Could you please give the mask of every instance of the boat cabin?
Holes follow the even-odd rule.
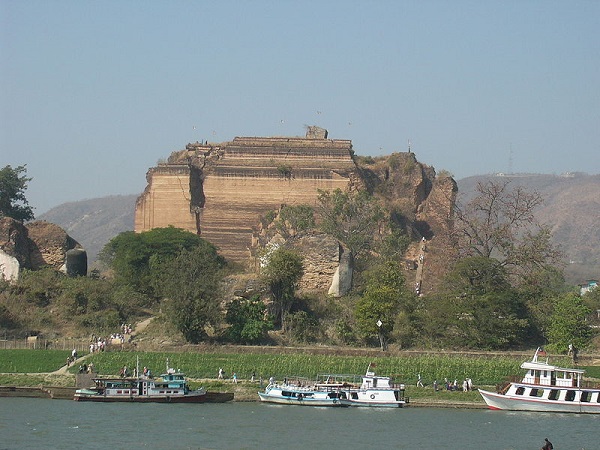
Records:
[[[522,382],[524,383],[548,386],[571,387],[581,387],[582,378],[585,371],[581,369],[567,368],[563,368],[551,365],[546,362],[542,362],[538,361],[538,352],[536,352],[531,362],[524,362],[520,367],[527,370]]]

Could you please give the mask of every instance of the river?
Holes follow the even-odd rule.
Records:
[[[546,436],[552,441],[555,449],[600,449],[600,415],[536,413],[462,409],[422,408],[410,407],[401,409],[337,408],[318,408],[263,404],[258,402],[218,404],[155,404],[83,403],[72,401],[23,398],[0,398],[0,449],[178,449],[368,449],[372,448],[427,449],[439,448],[540,450]]]

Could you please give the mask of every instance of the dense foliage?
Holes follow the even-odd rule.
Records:
[[[226,322],[230,325],[226,333],[228,338],[234,342],[249,344],[258,344],[265,341],[267,337],[267,332],[273,328],[273,324],[272,320],[267,314],[265,304],[261,301],[259,296],[254,296],[249,299],[235,299],[228,304],[225,318]]]
[[[399,265],[390,260],[380,265],[373,267],[366,275],[366,288],[361,298],[357,301],[355,311],[356,324],[359,335],[366,341],[376,335],[382,349],[386,348],[386,344],[394,330],[396,318],[400,315],[412,313],[412,293],[405,288],[404,278]],[[401,344],[408,344],[399,340]]]
[[[220,299],[220,281],[222,277],[221,271],[225,265],[224,259],[218,255],[216,248],[205,240],[201,240],[196,247],[188,250],[184,249],[175,257],[160,264],[159,286],[154,287],[156,291],[162,294],[168,315],[188,342],[197,343],[202,341],[207,335],[208,326],[213,328],[219,325],[221,320]]]
[[[110,241],[101,252],[100,259],[113,270],[114,278],[117,283],[130,285],[137,291],[156,299],[160,298],[160,293],[156,289],[157,285],[156,280],[160,278],[161,264],[175,257],[183,250],[188,250],[201,245],[205,241],[197,235],[178,228],[169,227],[167,228],[156,228],[143,233],[137,233],[130,231],[121,233]]]

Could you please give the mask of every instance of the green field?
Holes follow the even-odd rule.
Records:
[[[363,374],[370,363],[376,364],[372,369],[381,375],[393,376],[397,381],[410,385],[416,383],[417,375],[421,374],[424,383],[431,385],[435,379],[441,384],[446,377],[450,381],[470,378],[478,385],[492,385],[502,382],[506,377],[521,373],[520,365],[523,360],[517,357],[489,356],[428,355],[408,356],[384,356],[378,357],[293,354],[278,355],[254,353],[239,354],[193,353],[104,352],[91,355],[84,361],[88,364],[93,363],[97,372],[102,375],[117,375],[124,364],[132,370],[138,363],[141,370],[146,365],[156,376],[165,371],[168,359],[169,366],[185,372],[190,378],[216,378],[219,367],[223,368],[228,378],[235,372],[240,380],[249,379],[253,371],[259,377],[266,379],[272,376],[278,379],[291,376],[300,376],[313,379],[319,374],[329,373],[342,374]],[[54,350],[0,350],[0,373],[35,373],[52,372],[64,365],[69,352]],[[568,360],[558,358],[554,362],[568,365]],[[78,366],[70,368],[72,373],[77,372]],[[590,372],[598,373],[600,369],[595,367]]]
[[[2,349],[0,352],[0,373],[36,373],[51,372],[59,369],[66,364],[66,360],[71,352],[58,350],[22,350]]]
[[[445,378],[462,380],[469,377],[483,384],[494,384],[511,374],[519,373],[519,366],[522,361],[508,358],[499,358],[477,357],[473,358],[441,355],[386,357],[311,355],[301,354],[289,355],[194,353],[103,353],[91,356],[88,360],[102,375],[117,374],[122,366],[135,367],[139,357],[139,367],[149,367],[155,375],[163,372],[168,358],[170,366],[181,370],[192,378],[216,378],[220,366],[229,378],[235,372],[239,379],[248,379],[254,371],[257,377],[282,379],[291,376],[298,376],[314,379],[319,374],[329,373],[340,374],[363,374],[371,362],[375,364],[374,370],[379,374],[393,377],[399,381],[412,385],[420,372],[424,383],[432,384],[435,379],[441,383]]]
[[[219,367],[223,368],[228,378],[235,372],[240,380],[249,379],[252,373],[265,379],[272,376],[278,379],[291,376],[299,376],[313,379],[319,374],[363,374],[371,363],[376,365],[372,369],[379,374],[393,377],[398,381],[413,385],[420,373],[424,383],[431,385],[435,379],[441,384],[445,378],[449,380],[470,378],[478,384],[493,385],[501,382],[508,376],[521,374],[522,358],[499,356],[465,356],[441,354],[435,355],[382,356],[378,357],[296,354],[275,355],[255,353],[237,354],[203,353],[119,352],[104,352],[91,355],[84,361],[88,364],[93,363],[97,372],[102,375],[117,375],[124,364],[132,370],[138,363],[141,370],[145,365],[156,375],[163,373],[167,365],[185,372],[190,378],[216,378]],[[53,372],[64,365],[69,352],[57,350],[0,350],[0,373],[38,373]],[[585,367],[588,376],[600,378],[600,367]],[[570,363],[568,358],[553,358],[554,363],[568,367]],[[72,374],[78,371],[77,365],[70,369]]]

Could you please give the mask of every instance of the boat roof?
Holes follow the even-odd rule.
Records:
[[[547,363],[535,362],[525,362],[521,364],[521,368],[529,370],[538,370],[555,371],[564,372],[581,373],[582,375],[586,371],[582,369],[569,368],[565,368],[553,365]]]
[[[583,374],[586,371],[582,369],[570,368],[565,368],[549,364],[546,352],[542,348],[538,348],[535,353],[531,361],[527,361],[521,364],[521,368],[529,370],[543,370],[550,371],[567,372]],[[546,357],[545,362],[539,361],[538,358],[541,357]]]

